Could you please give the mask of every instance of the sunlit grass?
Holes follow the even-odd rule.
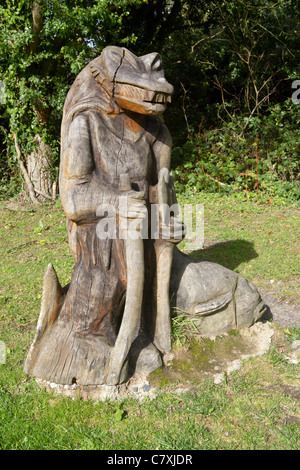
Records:
[[[278,329],[278,337],[267,354],[247,361],[242,369],[227,376],[222,384],[218,385],[209,380],[189,383],[182,378],[172,383],[164,382],[155,400],[139,403],[129,398],[121,403],[73,400],[39,390],[34,380],[23,373],[23,364],[33,337],[40,307],[43,276],[48,263],[53,263],[62,284],[69,282],[73,267],[73,260],[69,250],[64,216],[61,205],[40,206],[24,212],[7,210],[4,206],[0,211],[0,262],[1,274],[0,297],[0,339],[7,347],[6,363],[0,366],[0,449],[128,449],[186,450],[199,449],[298,449],[300,440],[299,366],[288,364],[282,351],[299,338],[299,328]],[[270,279],[284,283],[279,295],[290,295],[288,289],[298,293],[296,251],[299,238],[298,213],[294,207],[263,205],[241,201],[235,204],[233,199],[214,196],[197,195],[192,199],[205,203],[205,240],[213,244],[192,254],[199,258],[215,261],[239,272],[262,286],[270,284]],[[183,319],[173,324],[173,346],[185,349],[189,346],[186,334],[194,334],[193,327]],[[184,385],[190,392],[180,394],[177,389]]]

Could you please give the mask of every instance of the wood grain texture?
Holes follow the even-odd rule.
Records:
[[[131,345],[135,342],[135,366],[142,351],[146,348],[156,365],[161,364],[160,355],[170,348],[169,280],[172,257],[171,249],[160,251],[165,242],[158,243],[154,239],[123,240],[118,225],[114,239],[99,237],[99,225],[105,218],[101,207],[111,207],[116,220],[136,221],[143,206],[150,212],[151,201],[158,201],[157,190],[159,175],[163,168],[169,174],[170,163],[171,137],[166,127],[158,117],[165,109],[173,88],[164,78],[159,55],[155,53],[139,58],[123,48],[110,47],[84,69],[77,77],[66,98],[61,135],[60,193],[67,220],[70,247],[75,263],[71,281],[56,320],[47,326],[26,363],[26,371],[34,376],[61,384],[79,383],[84,385],[105,383],[115,385],[127,379]],[[130,208],[125,216],[120,210],[120,196],[126,195]],[[123,175],[128,175],[129,185],[125,190],[119,186]],[[49,310],[53,307],[48,294]],[[132,216],[132,210],[137,211],[137,216]]]
[[[175,310],[184,311],[198,324],[199,333],[213,335],[237,328],[250,326],[263,315],[264,306],[256,287],[237,274],[217,264],[193,260],[174,247],[181,240],[174,235],[183,224],[174,217],[168,218],[165,209],[176,202],[175,189],[170,173],[170,163],[172,139],[160,116],[170,100],[174,88],[165,80],[160,57],[157,53],[137,57],[124,48],[109,46],[78,75],[66,98],[61,129],[60,196],[66,216],[70,249],[74,259],[74,268],[70,284],[63,288],[59,283],[54,268],[50,265],[45,272],[42,305],[36,335],[25,362],[25,371],[35,377],[59,384],[116,385],[125,381],[135,371],[148,374],[162,365],[162,356],[171,350],[170,296]],[[143,238],[130,240],[123,235],[132,224],[143,233]],[[155,237],[151,229],[155,220]]]

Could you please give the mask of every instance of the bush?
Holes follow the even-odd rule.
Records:
[[[190,134],[184,146],[173,148],[173,172],[179,190],[193,189],[198,190],[230,192],[245,192],[247,197],[253,193],[263,192],[271,196],[280,196],[292,201],[299,200],[300,192],[299,178],[300,174],[299,162],[300,146],[300,107],[289,101],[271,107],[266,115],[252,117],[245,132],[241,132],[248,118],[237,118],[233,121],[223,124],[221,128],[208,130],[199,129],[198,133]]]

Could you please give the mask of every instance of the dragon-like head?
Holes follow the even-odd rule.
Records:
[[[113,46],[108,46],[103,50],[101,55],[89,64],[92,73],[98,82],[121,108],[127,110],[142,114],[159,115],[165,111],[168,102],[171,102],[171,96],[174,90],[172,85],[168,83],[164,76],[161,57],[158,53],[152,53],[138,57],[125,48]]]

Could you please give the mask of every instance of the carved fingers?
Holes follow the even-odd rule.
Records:
[[[175,217],[170,217],[169,223],[168,224],[164,223],[161,223],[160,228],[160,237],[165,240],[169,241],[173,243],[178,243],[185,237],[186,229],[185,224],[179,219]]]
[[[158,177],[158,183],[159,185],[164,183],[168,184],[169,182],[170,173],[168,168],[164,167],[160,169]]]
[[[134,191],[130,190],[132,191],[127,191],[123,193],[120,199],[119,206],[119,216],[123,218],[130,219],[145,219],[147,216],[147,211],[144,191]]]
[[[147,226],[145,222],[148,216],[148,213],[144,196],[145,196],[144,192],[131,191],[127,191],[120,196],[119,205],[119,220],[122,237],[126,239],[134,239],[143,238],[144,234],[144,230],[146,230]]]

